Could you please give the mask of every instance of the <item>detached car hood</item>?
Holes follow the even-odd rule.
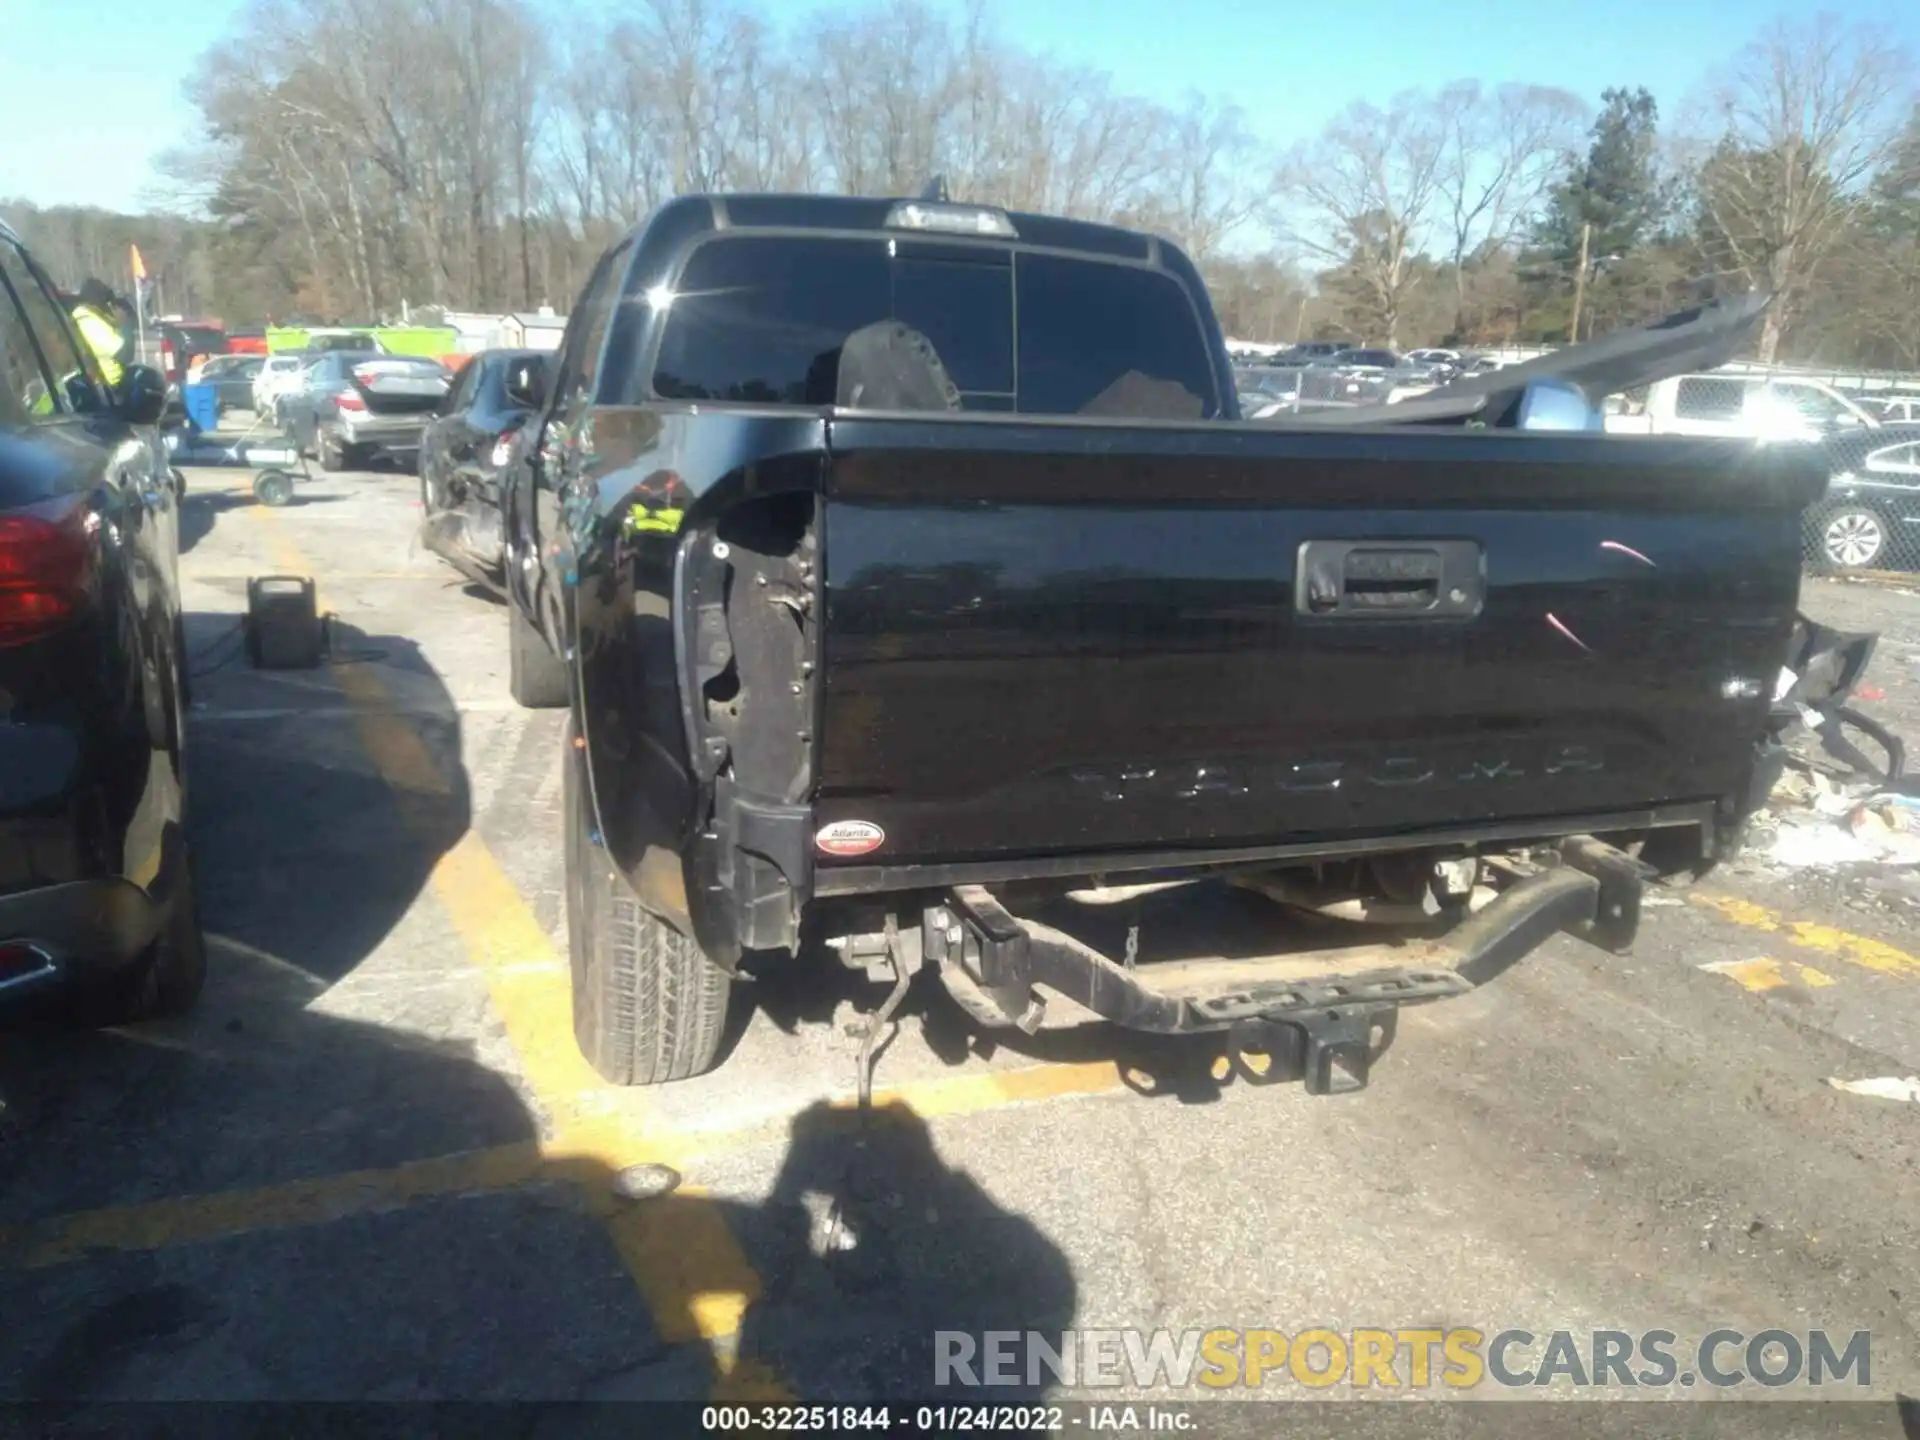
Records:
[[[1314,426],[1449,425],[1477,424],[1497,428],[1515,427],[1526,391],[1545,382],[1560,390],[1574,389],[1594,408],[1606,397],[1677,375],[1712,369],[1730,360],[1745,346],[1772,298],[1767,292],[1753,292],[1674,314],[1644,326],[1567,347],[1530,361],[1447,383],[1431,393],[1393,405],[1367,405],[1302,413],[1295,423]]]

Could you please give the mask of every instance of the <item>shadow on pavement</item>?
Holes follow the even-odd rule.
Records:
[[[1068,1257],[1031,1221],[1002,1209],[971,1177],[941,1161],[925,1120],[901,1104],[877,1106],[864,1121],[857,1111],[817,1103],[793,1119],[782,1168],[765,1205],[739,1208],[730,1218],[736,1234],[769,1283],[743,1328],[744,1352],[833,1397],[876,1402],[934,1394],[937,1331],[960,1331],[978,1343],[984,1331],[1041,1332],[1055,1346],[1076,1315],[1077,1289]],[[1040,1387],[1023,1382],[985,1394],[954,1388],[951,1398],[1008,1401],[1040,1398]]]
[[[180,503],[179,514],[178,547],[181,554],[188,553],[213,530],[220,516],[228,511],[247,508],[258,503],[249,491],[237,488],[243,484],[251,485],[253,471],[234,471],[232,478],[236,488],[231,490],[190,490]],[[307,505],[335,503],[345,496],[303,494],[296,483],[296,488],[287,508],[296,508]],[[209,472],[199,471],[196,476],[204,476]]]
[[[741,1345],[806,1400],[918,1396],[930,1390],[935,1330],[1056,1329],[1070,1322],[1077,1293],[1067,1260],[1045,1235],[940,1160],[923,1120],[886,1108],[863,1127],[850,1112],[819,1105],[797,1118],[765,1199],[615,1199],[616,1174],[597,1159],[540,1166],[541,1123],[505,1072],[513,1065],[479,977],[433,903],[415,906],[471,817],[457,711],[428,660],[408,638],[342,629],[336,647],[381,667],[407,712],[345,717],[333,675],[220,667],[200,679],[189,733],[190,817],[212,973],[200,1006],[189,1018],[97,1034],[61,1030],[16,1013],[0,1031],[0,1315],[0,1400],[565,1400],[643,1395],[702,1402],[715,1394],[715,1360],[700,1335],[704,1298],[735,1283],[742,1251],[758,1273]],[[509,1178],[407,1194],[389,1167],[477,1152],[507,1157]],[[75,1233],[60,1216],[160,1204],[143,1219]],[[232,615],[189,616],[199,635],[231,630]],[[371,758],[416,783],[392,788]],[[323,1188],[289,1203],[292,1181]]]
[[[460,584],[461,593],[468,598],[485,603],[496,608],[504,609],[507,603],[504,596],[477,583],[468,581]]]
[[[682,1193],[633,1203],[616,1212],[611,1223],[636,1251],[673,1243],[697,1259],[720,1220],[763,1281],[740,1323],[739,1350],[748,1387],[775,1385],[799,1401],[870,1404],[944,1398],[950,1403],[1038,1400],[1050,1375],[986,1389],[948,1382],[936,1391],[939,1332],[960,1332],[977,1348],[985,1331],[1037,1332],[1054,1348],[1074,1321],[1078,1290],[1069,1259],[1035,1224],[1000,1207],[972,1177],[942,1161],[925,1120],[901,1103],[879,1103],[868,1113],[819,1102],[792,1118],[778,1174],[764,1200],[752,1202]],[[704,1394],[712,1373],[704,1355],[684,1353],[603,1377],[584,1398],[607,1400],[685,1399]],[[657,1317],[662,1331],[688,1334],[698,1326],[699,1269]]]
[[[189,825],[209,954],[209,987],[191,1018],[118,1032],[75,1033],[21,1012],[0,1033],[0,1088],[8,1129],[0,1160],[0,1221],[246,1185],[459,1150],[531,1135],[524,1108],[504,1081],[472,1063],[470,1045],[435,1035],[445,1018],[396,1005],[362,1023],[320,1005],[406,918],[439,857],[466,829],[469,801],[458,749],[458,717],[443,689],[432,721],[439,794],[397,796],[374,771],[323,672],[296,672],[311,688],[269,687],[241,661],[198,676],[188,733]],[[233,616],[192,615],[190,629],[233,631]],[[401,637],[380,637],[377,644],[399,654],[414,648]],[[330,706],[330,714],[306,716],[302,707]]]

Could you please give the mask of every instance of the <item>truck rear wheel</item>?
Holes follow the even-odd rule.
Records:
[[[566,887],[574,1028],[581,1053],[604,1079],[616,1085],[652,1085],[691,1077],[711,1069],[722,1042],[731,983],[728,975],[705,958],[695,943],[643,909],[599,842],[588,797],[584,752],[575,743],[576,728],[570,718],[565,733],[563,797]]]
[[[508,617],[509,681],[512,698],[521,706],[532,709],[561,708],[569,703],[570,690],[566,664],[548,645],[545,638],[515,603],[507,604]]]

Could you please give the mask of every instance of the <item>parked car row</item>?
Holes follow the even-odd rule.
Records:
[[[1804,532],[1807,561],[1820,569],[1920,569],[1920,397],[1897,396],[1858,401],[1826,383],[1806,376],[1705,372],[1668,377],[1630,397],[1610,397],[1605,424],[1608,433],[1743,438],[1759,441],[1805,441],[1821,446],[1830,480],[1825,497],[1806,512]],[[1397,354],[1373,347],[1331,351],[1318,341],[1312,353],[1236,366],[1235,381],[1242,416],[1273,420],[1326,404],[1355,404],[1404,399],[1432,387],[1434,381],[1417,377],[1421,369],[1448,379],[1501,367],[1498,359],[1433,348]]]
[[[1314,405],[1396,402],[1432,390],[1457,374],[1448,361],[1417,357],[1453,356],[1455,352],[1427,351],[1404,354],[1381,347],[1333,347],[1327,342],[1309,342],[1259,365],[1236,367],[1236,388],[1241,398],[1241,412],[1246,418],[1270,419]]]

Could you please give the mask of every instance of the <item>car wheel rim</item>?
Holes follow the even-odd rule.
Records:
[[[1867,565],[1878,553],[1884,539],[1878,520],[1869,515],[1855,512],[1835,517],[1827,525],[1824,537],[1828,556],[1839,565],[1854,567]]]

